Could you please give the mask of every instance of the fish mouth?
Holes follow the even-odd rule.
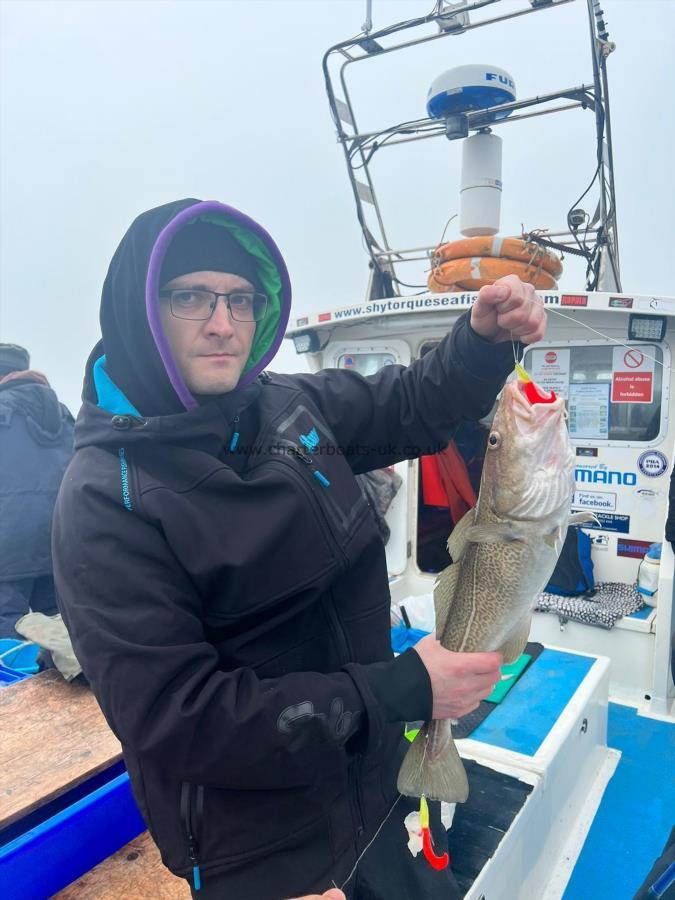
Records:
[[[535,386],[542,400],[533,402],[531,392],[528,396],[527,385],[521,381],[509,382],[506,387],[517,426],[520,433],[532,437],[538,432],[544,440],[546,434],[565,413],[565,403],[564,399]]]
[[[501,436],[501,446],[493,453],[488,450],[486,478],[489,474],[488,503],[496,514],[503,517],[536,521],[551,513],[571,497],[573,459],[565,422],[565,401],[537,388],[542,397],[542,402],[532,402],[532,391],[526,393],[523,383],[514,381],[507,383],[492,426]]]

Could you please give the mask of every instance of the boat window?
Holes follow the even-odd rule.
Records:
[[[527,350],[524,360],[525,368],[542,387],[554,391],[566,401],[570,435],[573,440],[622,441],[632,443],[647,443],[656,439],[660,433],[663,353],[657,344],[622,346],[595,344],[555,346]]]
[[[338,360],[338,368],[347,369],[351,369],[364,376],[373,375],[384,366],[393,365],[396,361],[393,353],[383,352],[355,352],[341,355]]]

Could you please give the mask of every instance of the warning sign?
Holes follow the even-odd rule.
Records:
[[[568,393],[570,366],[570,349],[557,349],[555,350],[532,350],[531,374],[536,383],[546,391],[554,391],[559,398],[567,399]]]
[[[651,355],[645,355],[640,348],[632,348],[616,347],[613,352],[611,403],[652,403],[653,399],[654,375],[654,361]]]

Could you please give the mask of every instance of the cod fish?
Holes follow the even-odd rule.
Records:
[[[453,651],[501,651],[506,664],[519,658],[528,640],[532,613],[538,596],[550,578],[562,548],[568,524],[577,524],[595,518],[590,514],[570,514],[574,483],[574,454],[568,437],[564,400],[537,387],[520,365],[516,366],[520,378],[504,386],[489,436],[477,503],[454,528],[446,544],[453,563],[438,576],[434,590],[436,634],[444,648]],[[465,802],[468,796],[468,780],[452,736],[450,720],[432,720],[422,728],[408,750],[398,776],[398,790],[405,795],[453,802]]]

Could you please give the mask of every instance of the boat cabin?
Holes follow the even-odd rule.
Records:
[[[549,315],[546,341],[526,348],[522,362],[529,374],[541,385],[566,399],[570,439],[576,451],[575,488],[571,511],[591,510],[599,521],[588,525],[595,582],[636,586],[639,566],[652,543],[662,543],[657,591],[640,610],[619,618],[610,629],[608,619],[585,624],[561,613],[535,612],[531,639],[567,649],[600,654],[611,659],[611,696],[657,714],[668,714],[674,695],[669,663],[673,615],[673,554],[664,537],[673,449],[673,401],[671,389],[671,345],[675,337],[675,300],[671,298],[595,292],[542,294]],[[470,307],[476,296],[473,292],[396,297],[296,318],[287,335],[305,355],[313,372],[326,367],[349,368],[368,376],[384,365],[408,365],[433,347],[450,329],[460,314]],[[398,463],[395,468],[403,482],[385,517],[391,533],[386,548],[393,604],[432,592],[435,576],[450,562],[445,545],[455,523],[447,500],[440,506],[425,478],[433,475],[423,459]],[[454,440],[477,494],[490,416],[483,422],[463,424]]]

